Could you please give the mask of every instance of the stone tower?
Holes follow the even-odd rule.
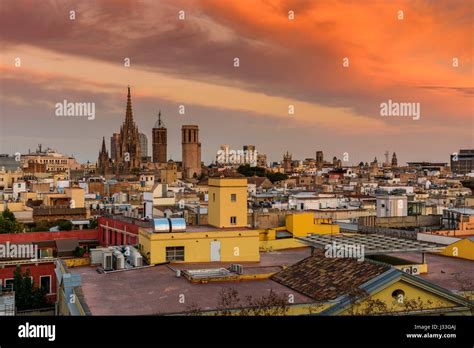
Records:
[[[167,159],[167,130],[164,124],[161,119],[161,109],[158,115],[158,120],[155,124],[152,130],[152,137],[153,163],[166,163]]]
[[[148,160],[148,140],[147,136],[143,133],[139,133],[140,144],[141,158],[143,162],[147,162]]]
[[[283,155],[283,168],[285,173],[290,173],[292,170],[292,155],[288,153],[288,150],[287,153]]]
[[[118,151],[119,153],[118,147],[120,136],[120,134],[118,133],[113,133],[113,134],[110,140],[111,145],[110,146],[111,151],[110,156],[113,163],[117,163],[117,157]]]
[[[316,164],[317,168],[321,169],[323,167],[324,159],[323,155],[323,151],[316,151]]]
[[[199,129],[197,125],[182,125],[182,164],[183,178],[187,179],[199,176],[201,173],[201,144],[199,141]]]
[[[391,163],[392,167],[396,167],[398,166],[398,162],[397,157],[395,151],[393,154]]]
[[[97,165],[98,170],[98,174],[105,175],[110,173],[111,166],[109,155],[106,148],[105,141],[105,137],[103,137],[103,140],[101,149],[99,153],[98,162],[98,167]]]
[[[138,128],[133,119],[133,118],[130,87],[128,87],[126,114],[125,120],[121,127],[120,132],[118,147],[116,172],[119,174],[124,173],[128,174],[132,168],[140,168],[141,159],[140,138]]]

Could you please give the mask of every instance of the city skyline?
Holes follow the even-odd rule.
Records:
[[[184,124],[199,124],[204,163],[212,162],[221,143],[238,149],[245,144],[253,144],[272,161],[280,161],[287,150],[297,159],[314,158],[316,150],[323,150],[326,158],[349,156],[348,165],[377,158],[382,162],[384,151],[396,152],[401,164],[411,161],[428,161],[449,162],[449,155],[460,148],[473,148],[472,58],[470,54],[470,21],[473,11],[472,3],[448,1],[441,3],[396,1],[389,4],[369,2],[363,7],[341,2],[255,2],[251,8],[238,1],[221,4],[215,1],[144,2],[139,5],[130,1],[110,2],[47,2],[31,11],[32,2],[25,1],[0,8],[1,47],[3,51],[0,68],[1,138],[0,153],[24,152],[40,143],[67,154],[73,154],[81,162],[95,162],[103,135],[108,139],[121,123],[125,115],[125,91],[128,84],[133,88],[134,117],[141,132],[151,139],[151,131],[160,109],[169,134],[168,159],[181,160],[180,128]],[[92,121],[81,117],[59,118],[54,114],[54,105],[63,101],[95,103],[96,117]],[[417,120],[398,117],[380,117],[379,106],[389,101],[421,103],[421,117]],[[14,28],[19,21],[25,23],[20,31]],[[185,115],[179,113],[179,105],[185,105]],[[70,20],[70,11],[75,11],[75,20]],[[294,106],[294,114],[288,114],[289,106]],[[293,11],[295,17],[290,20],[288,11]],[[343,59],[348,57],[348,66],[343,66]],[[128,57],[131,67],[123,66]],[[399,19],[399,10],[403,10],[403,20]],[[239,58],[239,67],[235,66],[234,58]],[[20,66],[15,65],[17,57],[22,61]],[[455,57],[459,66],[452,66]]]
[[[473,46],[474,0],[0,0],[0,319],[5,322],[2,338],[6,343],[51,342],[63,344],[93,337],[95,343],[138,345],[143,341],[193,343],[203,336],[202,325],[194,325],[201,315],[212,334],[207,344],[246,341],[294,346],[300,342],[342,344],[471,343],[474,309],[474,95]],[[88,317],[86,326],[72,325],[66,317]],[[130,327],[131,321],[140,329],[127,335],[116,328]],[[157,323],[167,334],[158,336]],[[305,329],[319,327],[316,334]],[[234,320],[240,331],[232,330]]]
[[[78,157],[73,154],[75,153],[70,154],[62,152],[60,149],[51,148],[48,144],[37,144],[37,147],[29,147],[27,151],[19,152],[11,151],[11,153],[5,153],[10,155],[16,155],[17,153],[26,154],[34,153],[36,151],[45,151],[52,150],[65,155],[73,157],[77,159]],[[103,136],[102,143],[102,149],[104,145],[108,153],[113,153],[112,146],[112,138],[117,132],[113,131],[110,137],[106,136]],[[390,163],[390,157],[396,153],[387,151],[383,153],[383,156],[379,156],[376,153],[373,158],[378,159],[379,164],[386,163]],[[348,154],[343,153],[341,157],[342,157],[342,164],[346,166],[357,165],[357,163],[352,163],[348,160],[344,160],[344,158],[349,157]],[[292,161],[302,161],[310,158],[317,159],[317,154],[316,152],[316,156],[302,157],[294,156]],[[240,144],[233,149],[227,144],[221,144],[220,147],[224,145],[235,151],[249,145],[244,145]],[[334,156],[327,156],[326,152],[324,159],[326,161],[331,162],[333,157]],[[151,153],[153,150],[152,144],[148,142],[147,151]],[[278,163],[282,162],[281,159],[277,159],[268,161],[268,163]],[[209,163],[204,163],[204,165],[215,163],[216,159],[217,158],[213,158]],[[94,163],[94,160],[86,160],[88,161],[83,161],[83,163]],[[361,161],[367,163],[371,161],[370,157],[369,159],[363,160]],[[284,161],[285,154],[283,152],[282,157]],[[444,163],[448,163],[448,161],[444,162],[442,160],[438,162]],[[385,156],[389,156],[389,160],[387,161]],[[128,93],[130,93],[130,88],[128,85]],[[147,135],[144,133],[140,132],[140,135]],[[160,109],[159,114],[161,120],[161,111]],[[324,151],[315,151],[324,153]],[[172,157],[168,158],[172,160]],[[104,140],[106,137],[107,141]],[[287,150],[286,154],[288,154]],[[289,154],[291,156],[293,154]],[[156,122],[155,125],[156,128]]]

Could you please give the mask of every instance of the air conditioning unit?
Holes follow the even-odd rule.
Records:
[[[131,246],[129,248],[130,252],[130,256],[127,259],[128,263],[135,267],[142,267],[143,265],[143,258],[142,256],[137,249]]]
[[[143,265],[143,257],[139,254],[135,254],[137,255],[134,255],[133,261],[133,265],[136,267],[142,267]]]
[[[103,266],[104,270],[108,271],[113,270],[113,259],[112,252],[104,252],[103,257]]]
[[[125,259],[123,254],[118,250],[114,250],[113,255],[113,268],[117,270],[124,269],[125,267]]]
[[[243,274],[243,266],[239,264],[231,264],[230,269],[231,271],[236,273],[240,275],[241,274]]]
[[[406,273],[413,275],[419,275],[420,273],[420,271],[419,266],[415,265],[410,265],[412,266],[402,267],[404,268],[400,269]]]

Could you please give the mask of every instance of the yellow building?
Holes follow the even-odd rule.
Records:
[[[320,234],[334,234],[340,232],[339,225],[333,224],[331,219],[318,219],[314,218],[314,214],[310,212],[308,213],[302,213],[287,215],[285,221],[286,229],[293,234],[293,237],[300,236],[306,236],[313,233]]]
[[[160,170],[160,175],[161,183],[168,184],[172,184],[176,181],[178,177],[177,172],[178,174],[176,163],[172,160],[171,159],[167,162],[166,167],[165,167]]]
[[[258,239],[259,231],[246,229],[236,230],[228,230],[216,229],[214,230],[210,227],[200,226],[201,231],[190,228],[186,232],[166,233],[155,233],[149,230],[144,229],[140,229],[139,234],[140,250],[147,259],[149,264],[158,264],[168,262],[248,262],[257,262],[260,260]]]
[[[468,237],[457,241],[451,244],[445,248],[441,254],[446,256],[455,257],[471,260],[474,260],[474,237]]]
[[[73,187],[71,188],[64,188],[64,193],[46,193],[41,195],[43,199],[44,205],[48,206],[63,205],[67,205],[71,208],[85,208],[85,193],[83,188],[77,187]]]
[[[168,262],[256,262],[260,261],[259,248],[259,230],[250,229],[246,227],[247,219],[247,188],[246,179],[236,178],[210,178],[209,182],[208,225],[192,226],[185,228],[183,219],[155,219],[156,227],[152,229],[148,228],[139,228],[139,248],[143,256],[147,259],[148,263],[153,265]],[[173,229],[173,223],[181,224],[181,229],[177,230]]]
[[[208,186],[209,186],[208,218],[209,224],[218,227],[226,228],[231,227],[243,227],[247,226],[247,178],[209,178]]]
[[[38,198],[38,193],[36,192],[21,192],[20,195],[20,200],[25,204],[30,200],[37,200]]]
[[[15,212],[23,211],[25,207],[23,203],[21,202],[7,202],[6,205],[6,207],[9,211],[14,213]]]
[[[11,188],[15,182],[19,181],[23,176],[23,172],[19,169],[15,171],[13,171],[5,170],[4,168],[0,168],[0,189],[9,188]]]
[[[70,188],[65,188],[64,191],[67,197],[69,197],[73,203],[75,209],[76,208],[84,208],[85,206],[85,190],[79,187],[72,187]]]
[[[304,237],[310,234],[336,234],[340,233],[339,225],[332,222],[332,219],[322,219],[314,218],[314,214],[310,212],[286,215],[285,220],[285,226],[268,229],[260,232],[260,251],[269,251],[303,247],[307,246],[294,237]]]

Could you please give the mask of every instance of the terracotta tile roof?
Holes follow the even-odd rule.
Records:
[[[247,179],[249,184],[255,184],[257,186],[261,186],[266,180],[269,181],[266,177],[262,177],[254,176],[252,177],[248,177]]]
[[[313,255],[301,261],[274,275],[271,279],[300,293],[312,298],[317,301],[322,301],[333,300],[345,294],[350,293],[352,289],[356,288],[373,278],[389,270],[389,266],[372,263],[366,261],[360,262],[352,258],[325,258],[323,250],[315,250]]]

